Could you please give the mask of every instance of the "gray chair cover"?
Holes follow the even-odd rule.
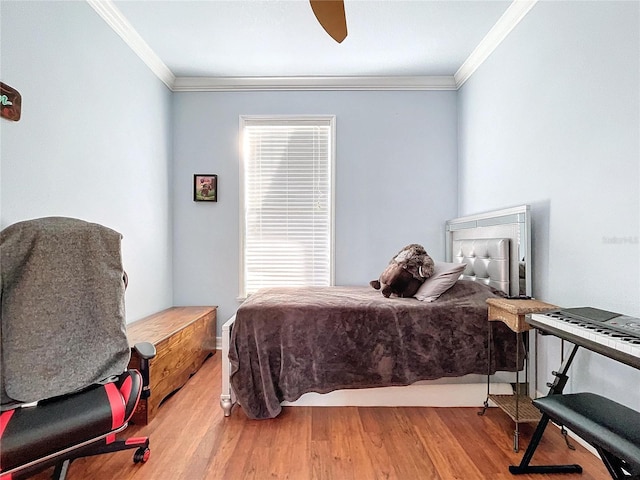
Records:
[[[0,350],[1,354],[1,376],[0,391],[3,405],[15,402],[27,403],[70,393],[124,372],[128,364],[130,353],[126,332],[123,272],[121,256],[121,234],[106,227],[71,218],[49,217],[16,223],[0,232],[1,288]]]

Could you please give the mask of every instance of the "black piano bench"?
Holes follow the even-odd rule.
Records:
[[[538,427],[540,437],[549,420],[564,426],[595,447],[613,479],[640,479],[640,413],[604,397],[591,393],[557,394],[536,399],[532,403],[544,414]],[[511,473],[541,473],[581,471],[579,465],[537,466],[529,466],[528,463],[540,438],[535,439],[537,431],[531,441],[533,450],[526,452],[520,467],[510,467]]]

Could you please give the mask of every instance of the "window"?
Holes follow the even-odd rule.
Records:
[[[333,172],[335,117],[330,116],[310,117],[264,117],[242,116],[239,121],[242,138],[241,199],[241,298],[249,295],[261,287],[280,286],[324,286],[333,284]]]

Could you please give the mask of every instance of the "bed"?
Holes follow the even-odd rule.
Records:
[[[447,244],[446,261],[465,264],[464,271],[457,281],[434,302],[426,302],[411,298],[386,298],[369,286],[343,286],[263,289],[246,300],[231,319],[223,327],[223,388],[220,403],[227,417],[236,400],[250,418],[274,418],[280,413],[283,406],[309,395],[333,395],[337,392],[389,388],[405,389],[423,381],[465,378],[472,375],[485,378],[488,371],[487,344],[487,297],[521,294],[522,271],[527,275],[529,226],[527,206],[448,221],[446,227]],[[494,330],[490,372],[521,370],[522,364],[516,364],[514,334],[503,326]]]

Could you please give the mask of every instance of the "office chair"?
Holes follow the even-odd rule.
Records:
[[[126,279],[121,260],[121,234],[103,226],[65,217],[50,217],[16,223],[0,232],[1,287],[0,350],[1,360],[0,391],[2,411],[0,415],[0,480],[25,478],[54,465],[53,479],[63,480],[72,461],[77,458],[135,448],[134,463],[145,462],[149,456],[149,438],[116,439],[116,435],[126,428],[140,398],[148,396],[148,360],[155,355],[155,347],[148,342],[135,345],[143,360],[140,370],[127,370],[131,350],[126,336],[124,297]]]

